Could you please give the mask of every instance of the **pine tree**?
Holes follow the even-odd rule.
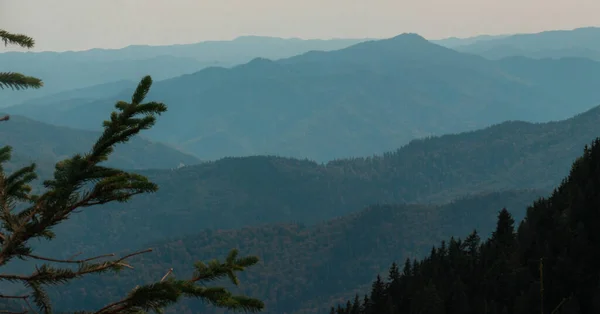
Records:
[[[498,215],[496,230],[492,234],[492,241],[496,246],[499,249],[504,253],[504,251],[509,250],[515,244],[516,240],[516,235],[514,227],[515,222],[511,214],[504,207]]]
[[[361,312],[364,313],[369,313],[371,308],[371,302],[368,296],[369,295],[364,295],[363,301],[361,307]]]
[[[395,262],[393,262],[389,270],[388,275],[388,280],[390,284],[397,282],[400,280],[400,272],[398,266]]]
[[[385,310],[387,297],[386,288],[386,283],[382,279],[380,275],[378,275],[375,282],[372,285],[372,289],[370,297],[371,305],[371,309],[372,313],[381,313]]]
[[[355,295],[355,298],[352,304],[352,306],[350,312],[352,314],[360,314],[361,312],[361,307],[360,300],[358,295],[359,294]]]
[[[52,286],[64,284],[87,275],[132,268],[127,262],[130,258],[140,254],[150,253],[152,249],[141,250],[120,257],[110,254],[87,258],[65,260],[36,255],[29,243],[35,239],[54,239],[53,227],[68,219],[75,212],[92,206],[113,202],[125,202],[135,195],[157,191],[158,187],[143,176],[103,166],[102,162],[107,160],[117,144],[126,142],[141,131],[154,125],[156,117],[167,110],[166,105],[156,102],[143,102],[152,84],[151,76],[147,76],[142,79],[134,92],[130,103],[123,101],[117,102],[109,120],[104,122],[104,131],[88,153],[75,155],[56,164],[54,178],[44,182],[45,191],[39,195],[33,194],[30,184],[36,178],[35,163],[22,168],[9,175],[5,173],[2,164],[10,160],[11,147],[0,147],[0,287],[6,287],[5,282],[21,283],[31,293],[20,295],[10,295],[0,290],[0,299],[24,301],[25,312],[36,312],[32,307],[36,307],[43,313],[53,313],[52,305],[46,290]],[[205,286],[207,282],[227,277],[235,285],[240,284],[235,272],[242,271],[258,262],[258,258],[253,256],[239,257],[237,250],[232,250],[224,262],[213,260],[207,263],[196,262],[194,275],[188,279],[175,279],[170,270],[155,283],[136,287],[122,299],[91,313],[101,314],[116,313],[144,313],[148,311],[160,312],[164,308],[175,303],[183,297],[198,298],[214,306],[228,309],[255,312],[262,310],[265,306],[261,301],[244,296],[235,296],[225,288]],[[16,73],[0,73],[0,88],[8,87],[13,89],[38,88],[42,86],[41,80]],[[31,273],[24,275],[1,272],[8,262],[16,259],[40,262]],[[33,47],[34,41],[25,35],[14,35],[0,29],[0,38],[7,44],[16,44],[29,48]]]

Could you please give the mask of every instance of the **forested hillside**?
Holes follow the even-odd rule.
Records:
[[[241,254],[253,253],[260,257],[261,264],[240,277],[245,283],[239,292],[265,300],[267,304],[266,314],[325,312],[330,305],[341,297],[351,297],[362,286],[369,283],[372,277],[385,270],[392,261],[408,258],[422,258],[433,245],[446,238],[468,233],[477,228],[485,238],[492,231],[497,213],[503,207],[512,208],[519,218],[524,217],[526,205],[544,194],[539,190],[494,193],[465,198],[441,206],[429,205],[374,205],[358,212],[321,223],[311,227],[300,224],[274,224],[230,230],[216,229],[145,245],[156,249],[153,253],[132,261],[135,271],[125,272],[106,280],[100,278],[78,282],[61,291],[56,299],[61,309],[92,308],[117,298],[133,286],[151,281],[164,275],[165,270],[172,267],[178,276],[187,277],[191,270],[188,266],[196,260],[205,260],[211,256],[221,256],[232,248],[239,248]],[[181,307],[172,308],[172,313],[200,313],[206,310],[201,303],[189,301]]]
[[[356,211],[375,203],[444,203],[464,195],[515,189],[533,189],[550,190],[568,173],[569,166],[578,155],[582,147],[600,133],[600,108],[596,108],[566,121],[537,124],[509,122],[477,131],[415,141],[399,150],[377,157],[338,160],[325,165],[294,159],[264,156],[229,158],[174,170],[139,171],[160,186],[159,192],[151,195],[142,195],[125,204],[107,206],[107,211],[89,211],[60,226],[58,233],[75,235],[62,250],[66,256],[80,251],[100,248],[90,248],[88,243],[97,243],[110,250],[137,246],[166,237],[195,233],[202,228],[233,228],[285,221],[312,224]],[[136,222],[136,229],[127,227],[132,222]]]
[[[585,148],[584,154],[573,165],[569,175],[554,191],[551,196],[536,201],[528,209],[525,219],[520,223],[505,210],[498,215],[497,226],[490,239],[482,242],[475,233],[462,235],[464,240],[448,238],[432,251],[427,258],[420,260],[406,260],[404,267],[392,264],[387,282],[380,277],[373,283],[371,293],[363,299],[358,296],[343,307],[332,309],[330,313],[349,314],[375,313],[380,314],[403,313],[458,313],[465,314],[485,313],[496,314],[513,313],[517,314],[534,313],[590,314],[600,312],[600,255],[597,248],[600,243],[600,237],[597,232],[600,227],[598,181],[600,174],[600,139],[596,139],[591,146]]]

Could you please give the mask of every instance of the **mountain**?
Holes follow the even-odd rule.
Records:
[[[250,36],[241,37],[231,41],[215,41],[181,45],[155,46],[130,46],[120,49],[95,49],[84,51],[52,52],[12,52],[0,53],[0,63],[3,71],[15,71],[39,77],[44,80],[45,88],[25,93],[5,91],[0,95],[0,107],[15,105],[27,100],[41,97],[72,89],[77,89],[120,80],[137,80],[145,75],[152,75],[155,80],[168,78],[195,72],[210,65],[230,66],[247,62],[256,57],[263,57],[277,59],[291,56],[313,50],[330,50],[343,48],[365,40],[361,39],[303,40]]]
[[[228,69],[216,67],[158,82],[154,86],[148,97],[170,104],[171,112],[146,134],[150,139],[171,144],[204,160],[214,160],[225,156],[276,155],[316,160],[322,162],[349,156],[362,156],[389,151],[406,144],[414,138],[472,130],[508,120],[539,122],[564,119],[589,109],[600,102],[600,89],[591,83],[600,81],[600,63],[581,59],[539,60],[521,58],[496,61],[458,52],[429,42],[416,34],[404,34],[390,39],[364,42],[336,51],[315,51],[276,61],[259,59]],[[111,111],[115,99],[127,99],[129,92],[86,103],[66,109],[54,109],[51,105],[24,112],[15,107],[6,109],[40,120],[78,128],[91,128]]]
[[[39,164],[42,177],[47,178],[53,171],[55,163],[76,153],[84,153],[89,151],[99,136],[98,132],[61,127],[47,124],[19,116],[11,116],[9,121],[0,123],[0,138],[2,138],[2,145],[9,145],[13,147],[13,157],[9,167],[14,168],[18,165],[23,165],[30,162],[35,162]],[[166,169],[175,168],[183,164],[196,164],[200,162],[198,159],[163,144],[152,142],[142,138],[134,138],[131,142],[116,147],[114,156],[105,164],[123,169]]]
[[[328,219],[349,214],[372,204],[420,203],[444,203],[466,195],[518,189],[533,189],[549,191],[567,174],[569,166],[580,153],[582,148],[600,132],[600,106],[585,113],[564,121],[536,124],[514,121],[476,131],[414,141],[398,150],[376,157],[344,159],[321,165],[311,161],[268,156],[229,158],[171,170],[138,171],[160,186],[158,193],[139,196],[127,203],[105,205],[104,210],[88,211],[74,217],[57,228],[58,239],[48,248],[67,256],[83,251],[91,254],[140,246],[144,243],[182,235],[193,234],[203,229],[237,228],[280,222],[295,222],[313,225]]]
[[[458,51],[476,54],[491,59],[499,59],[514,56],[521,56],[538,59],[547,58],[580,57],[600,61],[600,27],[587,27],[570,30],[562,30],[548,31],[532,34],[518,34],[500,38],[493,38],[490,40],[480,40],[462,45],[454,45],[452,48]]]
[[[394,261],[402,262],[407,258],[420,258],[430,251],[431,247],[443,239],[470,233],[475,227],[485,238],[492,231],[497,214],[503,207],[510,208],[521,219],[525,214],[526,206],[542,195],[539,191],[508,191],[461,199],[441,206],[429,205],[374,205],[364,210],[310,227],[297,224],[275,224],[231,230],[208,230],[188,236],[146,245],[155,249],[153,253],[131,261],[135,269],[108,278],[84,280],[69,286],[60,293],[55,306],[63,310],[98,308],[114,299],[118,298],[136,285],[162,277],[166,269],[173,268],[177,277],[184,278],[190,275],[189,266],[196,261],[222,256],[232,248],[238,248],[241,254],[254,254],[260,257],[262,262],[255,268],[245,272],[241,280],[240,293],[263,299],[268,304],[265,313],[274,314],[308,312],[323,313],[334,300],[331,296],[352,297],[356,288],[369,283],[375,275],[386,270],[388,265]],[[209,311],[197,302],[186,302],[183,306],[171,309],[173,313],[203,313]]]

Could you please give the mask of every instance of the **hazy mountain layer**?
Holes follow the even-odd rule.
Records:
[[[483,56],[490,59],[498,59],[515,56],[521,56],[540,59],[547,58],[580,57],[600,61],[600,28],[594,27],[588,27],[571,30],[564,30],[548,31],[532,34],[519,34],[498,38],[494,38],[483,40],[475,40],[471,43],[464,41],[460,44],[456,43],[451,47],[459,51],[471,53]],[[453,44],[453,42],[448,42],[448,44]]]
[[[197,71],[208,66],[230,66],[247,62],[256,57],[263,57],[277,59],[291,56],[313,50],[330,50],[343,48],[362,41],[361,39],[307,40],[260,37],[242,37],[232,41],[218,41],[179,45],[157,46],[130,46],[120,49],[94,49],[85,51],[53,52],[14,52],[0,53],[0,62],[4,71],[16,71],[40,77],[45,81],[45,88],[24,92],[4,90],[0,95],[0,108],[27,100],[52,94],[58,92],[121,80],[138,80],[145,75],[152,75],[155,80],[163,79]]]
[[[565,119],[597,105],[600,100],[600,90],[593,82],[600,81],[600,63],[582,59],[540,60],[517,58],[495,62],[476,56],[461,53],[433,44],[414,34],[405,34],[391,39],[365,42],[341,50],[326,52],[313,52],[277,61],[258,59],[231,69],[213,68],[155,83],[149,97],[170,105],[170,110],[147,135],[155,140],[171,144],[204,160],[217,159],[225,156],[278,155],[322,161],[351,156],[361,156],[393,150],[416,138],[471,130],[508,120],[522,120],[536,122]],[[8,111],[53,123],[80,128],[92,128],[109,114],[115,101],[129,98],[130,90],[99,101],[83,102],[69,101],[63,106],[14,107]]]

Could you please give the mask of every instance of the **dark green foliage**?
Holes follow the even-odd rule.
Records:
[[[42,81],[36,78],[23,75],[23,74],[11,72],[4,72],[0,74],[0,88],[3,89],[7,87],[9,88],[18,90],[30,88],[39,88],[43,86]]]
[[[415,313],[474,314],[484,313],[495,314],[562,313],[592,314],[600,312],[600,255],[596,249],[600,244],[600,216],[597,211],[600,206],[600,139],[596,139],[591,146],[586,146],[583,155],[575,161],[568,176],[550,197],[540,199],[528,208],[526,216],[516,232],[514,225],[515,219],[504,209],[499,213],[496,228],[491,237],[479,246],[475,232],[465,240],[463,245],[457,245],[460,241],[451,240],[450,249],[446,251],[444,242],[427,257],[411,267],[407,263],[406,270],[399,279],[390,281],[385,292],[389,295],[396,310],[380,310],[377,314]],[[381,279],[377,278],[372,289],[372,294],[380,295]],[[371,307],[384,306],[385,301],[373,302]],[[362,310],[361,314],[371,312]]]
[[[42,87],[43,83],[40,79],[14,72],[0,72],[0,89],[10,88],[18,90],[32,88],[36,89]],[[34,45],[34,41],[32,38],[22,34],[16,34],[10,33],[4,30],[0,29],[0,40],[4,42],[5,45],[11,44],[18,45],[25,48],[32,48]]]

